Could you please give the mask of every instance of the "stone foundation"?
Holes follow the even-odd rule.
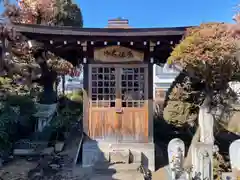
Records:
[[[154,143],[117,143],[103,142],[99,142],[91,140],[88,140],[83,143],[82,152],[82,166],[84,167],[88,167],[93,166],[97,163],[102,162],[110,162],[111,158],[115,152],[121,153],[122,151],[122,157],[124,157],[123,161],[125,162],[126,160],[126,153],[129,152],[129,162],[127,163],[140,163],[146,168],[147,168],[152,171],[155,171],[155,152]]]

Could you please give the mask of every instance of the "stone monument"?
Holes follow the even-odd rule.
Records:
[[[205,104],[207,103],[203,103],[203,104],[199,109],[199,114],[198,119],[200,131],[200,142],[197,143],[193,145],[192,152],[193,173],[193,178],[203,180],[213,180],[213,156],[214,138],[213,131],[214,119],[209,109],[208,105]]]
[[[240,139],[233,141],[230,146],[229,149],[230,162],[233,175],[236,179],[240,178]]]
[[[37,121],[37,123],[35,129],[36,132],[42,132],[44,128],[44,127],[48,126],[55,113],[57,109],[57,104],[48,104],[50,105],[44,104],[36,104],[36,108],[39,110],[37,112],[34,116],[38,118]]]
[[[170,141],[168,145],[168,153],[169,165],[172,177],[173,180],[179,179],[183,174],[184,173],[183,164],[185,152],[185,147],[184,143],[181,139],[177,138],[175,138]]]

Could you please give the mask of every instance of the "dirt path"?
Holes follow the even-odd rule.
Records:
[[[0,168],[0,177],[4,180],[12,180],[27,179],[28,175],[28,172],[32,169],[37,166],[37,163],[35,162],[31,162],[21,159],[17,160],[15,160],[2,168],[1,170]]]

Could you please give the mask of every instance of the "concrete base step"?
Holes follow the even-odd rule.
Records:
[[[118,143],[107,140],[102,141],[100,140],[97,141],[88,139],[90,140],[86,140],[83,142],[82,151],[82,167],[86,167],[93,166],[98,162],[100,161],[102,162],[106,161],[114,163],[137,163],[141,162],[142,164],[143,165],[152,171],[155,171],[155,153],[154,143]]]
[[[140,163],[128,164],[110,164],[106,162],[107,163],[99,163],[94,166],[93,169],[94,176],[90,179],[93,180],[134,180],[144,180],[144,178],[143,174],[139,172]]]
[[[99,164],[96,164],[93,169],[96,171],[114,170],[118,171],[116,172],[121,171],[138,171],[138,170],[141,165],[140,163],[126,164],[114,164],[103,163]]]
[[[111,150],[113,151],[109,152],[110,162],[113,163],[129,163],[130,157],[130,151],[127,149],[114,149],[116,150]]]
[[[144,178],[143,174],[142,174],[138,172],[117,172],[119,173],[105,174],[95,174],[92,178],[91,176],[90,180],[144,180]]]

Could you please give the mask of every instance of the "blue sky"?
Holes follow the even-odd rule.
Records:
[[[240,0],[117,0],[72,0],[76,2],[82,10],[84,21],[84,27],[105,27],[107,24],[107,20],[111,18],[121,17],[129,19],[130,25],[137,28],[140,27],[167,27],[182,26],[197,25],[203,22],[231,22],[232,16],[236,10],[236,6],[240,1]],[[0,7],[0,11],[2,11],[2,7]]]
[[[180,26],[197,25],[203,22],[214,22],[218,21],[223,22],[231,22],[232,16],[236,10],[236,6],[240,1],[240,0],[74,0],[81,7],[84,19],[84,27],[105,27],[107,23],[107,20],[111,18],[122,17],[129,19],[130,25],[133,27],[165,27]]]

